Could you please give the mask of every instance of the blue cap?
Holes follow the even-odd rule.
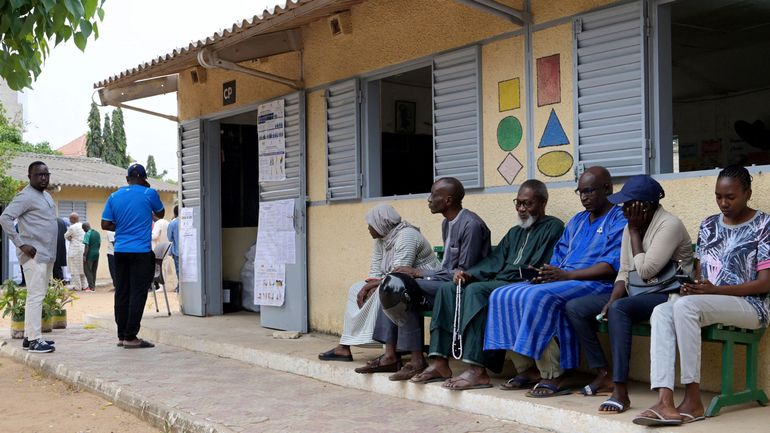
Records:
[[[135,164],[130,165],[128,169],[128,177],[141,178],[146,179],[147,177],[146,171],[144,167],[140,164],[139,163],[135,163]]]
[[[619,192],[612,194],[607,197],[608,201],[614,204],[620,204],[629,201],[656,202],[665,197],[665,193],[661,185],[654,179],[647,175],[638,175],[630,177]]]

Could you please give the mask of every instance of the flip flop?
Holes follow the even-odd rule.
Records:
[[[482,384],[477,384],[462,386],[446,386],[451,385],[458,382],[458,381],[463,380],[469,383],[468,379],[458,377],[456,381],[451,383],[447,382],[443,385],[443,388],[454,391],[461,391],[477,389],[482,389],[491,388],[494,386],[490,383]]]
[[[388,379],[391,381],[401,381],[408,380],[425,370],[428,366],[424,366],[420,368],[415,368],[411,365],[407,364],[400,368],[400,370],[394,374],[389,376]]]
[[[694,416],[688,413],[679,412],[681,413],[679,414],[683,417],[682,422],[682,424],[687,424],[699,421],[705,420],[705,416]]]
[[[646,412],[650,412],[656,416],[654,417],[648,417],[640,415],[634,418],[632,421],[634,424],[646,426],[668,426],[679,425],[683,424],[683,421],[678,419],[669,419],[665,418],[659,413],[652,409],[647,409]]]
[[[425,384],[439,382],[443,382],[449,380],[453,376],[444,377],[439,375],[437,376],[431,376],[426,379],[417,379],[418,377],[435,372],[437,371],[435,369],[429,373],[423,372],[417,374],[410,379],[410,383],[419,384]]]
[[[499,388],[504,391],[519,390],[529,389],[536,385],[539,381],[534,381],[530,379],[524,375],[517,375],[506,382],[500,385]]]
[[[139,344],[123,344],[123,348],[126,349],[133,349],[148,348],[152,348],[156,346],[154,344],[149,342],[142,339],[139,339]]]
[[[533,398],[547,398],[569,394],[571,393],[571,390],[567,388],[561,388],[555,385],[544,383],[541,381],[536,384],[531,390],[527,391],[526,396]],[[552,392],[549,393],[541,394],[532,392],[539,388],[544,388]]]
[[[591,386],[591,384],[587,384],[578,392],[584,396],[607,396],[612,395],[612,389],[604,388],[596,388]]]
[[[622,413],[629,409],[630,406],[626,406],[625,404],[614,398],[610,397],[601,404],[598,411],[600,414],[609,415],[613,415]],[[604,407],[615,408],[617,410],[600,410]]]
[[[383,357],[379,357],[375,362],[361,367],[355,368],[354,372],[361,374],[367,374],[384,372],[397,373],[401,368],[401,360],[388,364],[380,364],[380,359]]]
[[[326,361],[333,361],[350,362],[354,361],[352,355],[339,355],[334,352],[335,348],[330,350],[322,353],[318,355],[319,360]]]

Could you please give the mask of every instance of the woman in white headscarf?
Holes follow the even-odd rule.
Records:
[[[429,242],[420,232],[418,228],[403,220],[396,210],[388,204],[380,204],[371,209],[365,216],[369,232],[374,241],[370,270],[367,278],[352,285],[349,290],[344,319],[343,333],[338,346],[319,355],[319,359],[329,361],[353,361],[350,345],[357,345],[375,343],[372,338],[378,313],[382,314],[377,290],[381,278],[393,269],[400,266],[434,270],[441,266]],[[369,362],[367,372],[376,372],[370,371],[372,366],[379,372],[396,372],[400,367],[400,361],[394,347],[386,347],[386,353],[380,357]]]

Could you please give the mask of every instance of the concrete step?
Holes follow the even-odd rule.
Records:
[[[318,334],[307,334],[298,339],[279,339],[273,337],[274,331],[259,326],[259,316],[250,312],[203,318],[177,315],[170,317],[149,313],[143,322],[141,336],[162,345],[168,345],[237,360],[261,367],[308,377],[348,388],[362,390],[516,422],[560,432],[591,433],[601,431],[646,432],[646,428],[631,423],[633,416],[655,403],[656,394],[650,391],[647,384],[632,383],[631,390],[632,406],[628,412],[616,415],[599,414],[596,410],[605,397],[586,397],[571,395],[542,399],[527,398],[522,391],[502,391],[497,388],[459,392],[443,389],[440,383],[424,385],[388,381],[387,374],[359,375],[352,370],[382,352],[379,348],[354,348],[354,363],[322,362],[317,359],[317,354],[334,346],[337,338]],[[737,408],[728,408],[719,416],[698,424],[698,432],[721,432],[725,428],[759,428],[768,411],[753,404]],[[113,318],[88,316],[86,322],[108,329],[115,329]],[[455,362],[452,367],[456,375],[464,369],[461,364]],[[493,377],[496,386],[510,376]],[[704,392],[704,401],[708,402],[712,395]],[[655,430],[666,433],[666,428]]]

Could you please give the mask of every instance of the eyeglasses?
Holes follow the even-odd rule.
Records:
[[[515,206],[515,208],[523,207],[527,209],[531,209],[538,203],[532,200],[522,200],[514,199],[513,202]]]
[[[574,190],[575,194],[579,196],[586,196],[591,195],[600,189],[600,188],[593,187],[589,187],[587,188],[579,189],[579,188]]]

